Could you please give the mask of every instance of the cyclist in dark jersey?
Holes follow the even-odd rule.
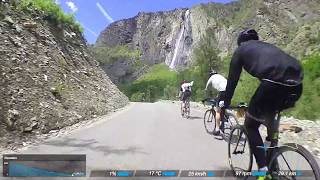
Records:
[[[253,29],[248,29],[248,30],[241,32],[238,38],[238,47],[235,51],[231,60],[225,96],[225,107],[229,106],[242,71],[242,68],[252,75],[260,80],[260,84],[250,101],[248,110],[244,124],[248,133],[248,136],[251,148],[257,162],[259,170],[268,171],[265,150],[257,146],[263,146],[263,141],[258,129],[262,123],[266,125],[268,129],[268,134],[271,134],[270,130],[271,124],[275,118],[276,113],[280,111],[294,106],[294,103],[301,97],[302,89],[303,71],[299,61],[284,52],[275,46],[265,42],[260,41],[257,32]]]

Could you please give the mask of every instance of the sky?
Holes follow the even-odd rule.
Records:
[[[100,32],[104,30],[109,24],[115,21],[132,17],[136,15],[140,12],[151,12],[171,10],[177,8],[187,8],[197,4],[204,3],[212,2],[227,3],[233,0],[55,0],[57,4],[61,6],[66,13],[74,13],[77,21],[81,24],[84,29],[84,35],[87,40],[89,44],[94,44]]]

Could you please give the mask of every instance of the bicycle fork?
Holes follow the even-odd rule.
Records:
[[[243,133],[243,131],[241,131],[239,137],[235,148],[233,152],[233,154],[243,154],[245,149],[247,139],[245,137],[244,141],[244,144],[242,150],[237,150],[241,139],[241,137]]]

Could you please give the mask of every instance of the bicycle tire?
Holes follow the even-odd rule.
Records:
[[[216,127],[216,123],[215,118],[212,117],[215,117],[216,113],[214,109],[209,109],[205,112],[204,117],[204,126],[207,133],[212,135]],[[209,122],[213,124],[213,128],[211,131],[209,128],[209,124],[206,123],[210,123]]]
[[[185,107],[185,118],[189,118],[190,116],[190,102],[188,99]]]
[[[319,166],[317,162],[313,156],[307,149],[302,146],[298,144],[292,143],[287,143],[282,146],[278,147],[273,155],[271,159],[268,168],[269,166],[270,170],[274,162],[276,162],[276,161],[281,154],[283,159],[283,153],[291,151],[295,152],[299,154],[307,161],[309,165],[312,169],[312,172],[314,176],[315,177],[310,179],[313,179],[320,180],[320,171]],[[275,172],[271,173],[271,174],[279,179],[291,179],[287,177],[280,176]],[[301,179],[305,179],[309,177],[301,177]],[[279,170],[278,174],[280,172]],[[300,176],[295,176],[298,177]]]
[[[228,144],[228,159],[230,167],[234,174],[235,175],[236,175],[236,171],[251,172],[252,168],[253,160],[253,156],[252,151],[249,145],[248,136],[248,135],[245,129],[242,125],[237,125],[233,127],[230,133]],[[249,155],[249,159],[248,166],[244,168],[242,168],[236,167],[232,159],[231,155],[236,153],[238,152],[234,152],[234,149],[231,149],[231,146],[234,141],[234,138],[238,137],[236,136],[241,137],[238,139],[241,139],[242,135],[246,136],[243,138],[244,143],[244,147],[243,148],[244,150],[246,145],[249,152],[245,153]],[[243,179],[247,179],[249,177],[243,177]],[[237,141],[238,144],[239,142],[239,140],[235,140]],[[244,161],[242,161],[242,164],[244,164]],[[244,153],[240,153],[238,154],[242,154]],[[238,134],[235,134],[236,133]]]

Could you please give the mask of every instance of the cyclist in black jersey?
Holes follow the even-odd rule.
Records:
[[[277,112],[294,106],[295,102],[300,98],[302,91],[303,70],[299,61],[294,58],[275,46],[265,42],[259,41],[258,33],[253,29],[249,29],[240,33],[238,40],[238,46],[233,55],[230,65],[224,104],[226,108],[229,106],[243,68],[245,70],[250,74],[260,80],[260,84],[250,101],[244,124],[248,133],[249,143],[258,165],[259,170],[267,171],[266,155],[264,149],[256,147],[263,146],[263,141],[258,129],[262,123],[266,125],[270,134],[270,128]]]

